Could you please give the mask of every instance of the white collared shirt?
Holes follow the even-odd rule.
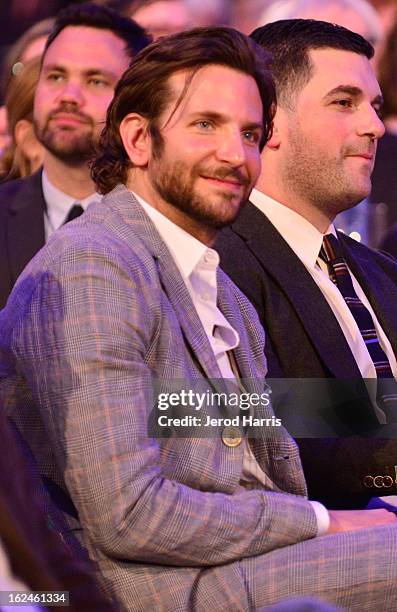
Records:
[[[96,202],[101,200],[103,196],[95,192],[83,199],[76,200],[76,199],[63,192],[51,184],[44,169],[42,175],[42,184],[44,199],[46,203],[45,226],[45,237],[47,241],[51,234],[63,224],[71,208],[77,201],[85,211],[91,203]]]
[[[209,248],[190,234],[172,222],[165,216],[134,193],[137,199],[151,219],[174,259],[189,292],[221,370],[222,374],[225,378],[234,378],[226,352],[239,346],[239,335],[228,322],[217,306],[217,282],[216,275],[219,262],[219,254],[213,249]]]
[[[363,378],[368,379],[376,379],[376,373],[374,365],[356,322],[341,293],[333,281],[329,278],[327,265],[318,257],[323,240],[323,234],[301,215],[259,191],[255,189],[251,194],[250,201],[268,218],[304,265],[323,294],[334,314],[341,328]],[[397,363],[391,345],[376,316],[361,286],[349,269],[356,294],[371,314],[380,343],[389,360],[394,377],[397,372]],[[376,387],[372,384],[368,389],[374,404],[374,408],[381,423],[385,423],[384,412],[376,405]],[[325,233],[337,234],[332,224]]]
[[[222,376],[226,379],[235,380],[235,376],[231,367],[227,352],[232,350],[238,346],[240,340],[237,332],[228,322],[217,306],[217,283],[216,274],[219,263],[219,254],[213,249],[209,248],[166,217],[134,193],[134,195],[150,218],[169,250],[179,270],[189,292],[208,339],[217,361]],[[279,490],[267,475],[260,467],[253,453],[249,444],[245,443],[243,460],[242,481],[249,483],[254,480],[258,481],[268,489]],[[311,503],[316,515],[318,528],[318,535],[322,535],[328,530],[329,522],[328,512],[323,505],[318,502],[312,501]]]

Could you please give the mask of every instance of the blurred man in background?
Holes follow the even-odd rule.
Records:
[[[107,109],[112,98],[115,85],[138,51],[148,44],[149,40],[143,29],[130,19],[122,17],[108,8],[88,3],[72,6],[59,14],[47,42],[34,102],[34,123],[36,136],[45,149],[43,169],[30,177],[5,183],[0,188],[0,259],[3,269],[0,279],[0,308],[4,305],[11,289],[21,271],[54,231],[64,223],[80,214],[99,197],[90,176],[88,162],[93,153],[104,124]]]

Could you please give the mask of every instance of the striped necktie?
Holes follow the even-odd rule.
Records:
[[[69,212],[64,221],[62,224],[63,225],[75,219],[81,215],[84,211],[84,210],[79,202],[75,202],[69,211]]]
[[[379,405],[385,413],[387,422],[397,422],[397,384],[394,378],[388,358],[381,346],[371,314],[358,297],[354,289],[351,276],[344,259],[339,241],[332,233],[324,236],[323,242],[319,256],[327,265],[330,278],[338,288],[354,318],[374,365],[378,379],[377,394],[377,400]]]

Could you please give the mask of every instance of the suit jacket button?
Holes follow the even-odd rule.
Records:
[[[237,427],[228,426],[223,429],[221,434],[222,442],[228,447],[234,448],[240,445],[242,441],[241,430]]]

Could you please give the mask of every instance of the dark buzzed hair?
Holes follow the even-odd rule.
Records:
[[[92,176],[100,193],[107,193],[119,183],[126,183],[128,170],[131,164],[120,137],[120,123],[130,113],[136,112],[148,120],[148,129],[154,144],[154,153],[160,153],[163,140],[158,125],[158,119],[169,104],[173,93],[168,82],[172,75],[183,70],[189,71],[183,91],[175,105],[174,112],[185,96],[192,78],[202,68],[209,65],[222,65],[253,77],[257,84],[263,107],[263,135],[260,145],[262,149],[271,133],[276,101],[274,82],[268,67],[270,56],[250,38],[234,29],[225,27],[210,27],[208,28],[197,28],[158,39],[139,54],[118,83],[113,100],[108,108],[106,126],[102,134],[99,149],[100,153],[92,165]]]
[[[296,96],[311,78],[313,73],[313,67],[308,53],[312,50],[327,48],[353,52],[364,56],[370,60],[374,54],[374,49],[370,43],[360,35],[338,25],[322,21],[309,19],[290,19],[269,23],[256,29],[250,35],[259,45],[271,53],[273,57],[272,70],[276,86],[278,103],[288,108],[292,108]]]
[[[80,26],[106,30],[110,31],[125,42],[125,50],[127,54],[132,60],[138,52],[148,45],[151,41],[151,37],[147,34],[143,28],[130,18],[124,17],[114,10],[105,6],[101,6],[90,2],[86,2],[82,4],[73,4],[60,11],[57,16],[52,30],[48,37],[44,50],[43,57],[49,47],[61,32],[64,28],[71,26]]]

